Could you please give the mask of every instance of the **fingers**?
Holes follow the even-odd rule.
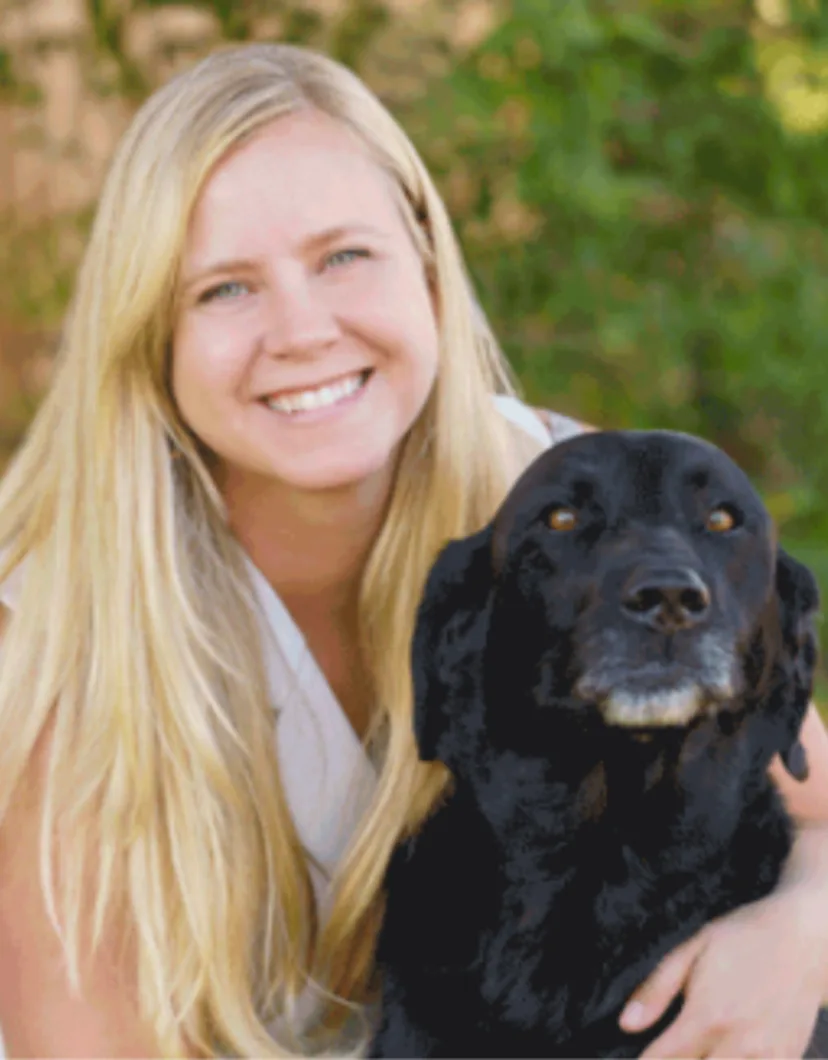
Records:
[[[683,988],[688,979],[693,966],[706,942],[706,929],[704,929],[668,954],[645,981],[633,994],[624,1009],[619,1022],[622,1030],[632,1033],[646,1029],[662,1016],[670,1004]]]
[[[780,1004],[776,1009],[775,999],[767,998],[762,1003],[735,1012],[720,991],[712,996],[703,988],[700,995],[694,994],[691,987],[687,995],[685,1005],[678,1017],[641,1055],[646,1060],[671,1060],[675,1058],[759,1058],[763,1059],[801,1057],[807,1048],[813,1023],[813,1006],[806,998],[778,996]]]
[[[715,1055],[728,1056],[730,1060],[736,1055],[743,1057],[743,1053],[718,1054],[713,1052],[718,1040],[714,1028],[706,1027],[702,1030],[691,1020],[682,1020],[680,1015],[675,1022],[661,1035],[651,1043],[641,1055],[642,1060],[688,1060],[688,1058],[706,1058]]]

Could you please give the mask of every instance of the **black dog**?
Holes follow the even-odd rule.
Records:
[[[791,824],[767,770],[776,754],[799,780],[808,772],[798,733],[810,698],[816,652],[811,620],[819,595],[811,572],[777,548],[770,519],[745,475],[716,447],[685,435],[662,432],[608,432],[583,435],[544,453],[523,475],[488,528],[443,550],[428,579],[413,645],[416,734],[422,759],[443,761],[454,775],[453,793],[392,860],[387,879],[387,909],[377,948],[384,993],[372,1056],[635,1056],[677,1015],[680,1001],[649,1032],[627,1036],[617,1025],[624,1003],[665,954],[715,916],[767,894],[776,884],[792,840]]]

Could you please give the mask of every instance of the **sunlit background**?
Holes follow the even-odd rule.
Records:
[[[17,445],[48,381],[55,342],[107,160],[131,113],[149,90],[224,40],[293,40],[322,48],[354,68],[399,117],[426,158],[448,202],[483,302],[531,400],[603,426],[669,427],[701,433],[731,453],[759,483],[790,551],[814,566],[828,594],[828,12],[821,0],[301,0],[214,0],[179,4],[158,0],[0,0],[0,467]]]

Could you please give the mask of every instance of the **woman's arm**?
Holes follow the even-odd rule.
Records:
[[[0,1027],[7,1057],[147,1057],[160,1055],[151,1030],[141,1020],[125,956],[113,941],[105,942],[83,970],[85,992],[81,1000],[71,990],[65,974],[61,949],[44,905],[39,874],[39,834],[41,781],[47,741],[42,740],[31,760],[0,829]],[[6,612],[0,605],[0,635]]]
[[[666,957],[631,999],[622,1017],[622,1026],[629,1031],[646,1028],[658,1019],[681,990],[685,995],[685,1007],[670,1027],[645,1050],[644,1057],[801,1057],[811,1035],[818,1008],[828,1002],[828,735],[815,707],[810,707],[800,736],[809,762],[809,778],[803,783],[793,780],[778,761],[770,769],[798,826],[794,845],[778,887],[767,897],[713,922]]]
[[[804,720],[800,738],[806,753],[809,770],[807,779],[801,783],[791,777],[778,758],[772,763],[770,772],[797,826],[797,834],[791,854],[785,866],[776,894],[780,895],[789,890],[793,892],[792,910],[802,915],[805,930],[824,940],[825,956],[820,965],[823,972],[821,1003],[828,1006],[828,731],[815,706],[811,705]]]

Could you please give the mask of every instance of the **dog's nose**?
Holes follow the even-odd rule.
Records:
[[[637,571],[625,587],[622,600],[622,607],[627,616],[654,629],[670,633],[698,625],[706,617],[711,601],[710,589],[695,571],[686,569]]]

